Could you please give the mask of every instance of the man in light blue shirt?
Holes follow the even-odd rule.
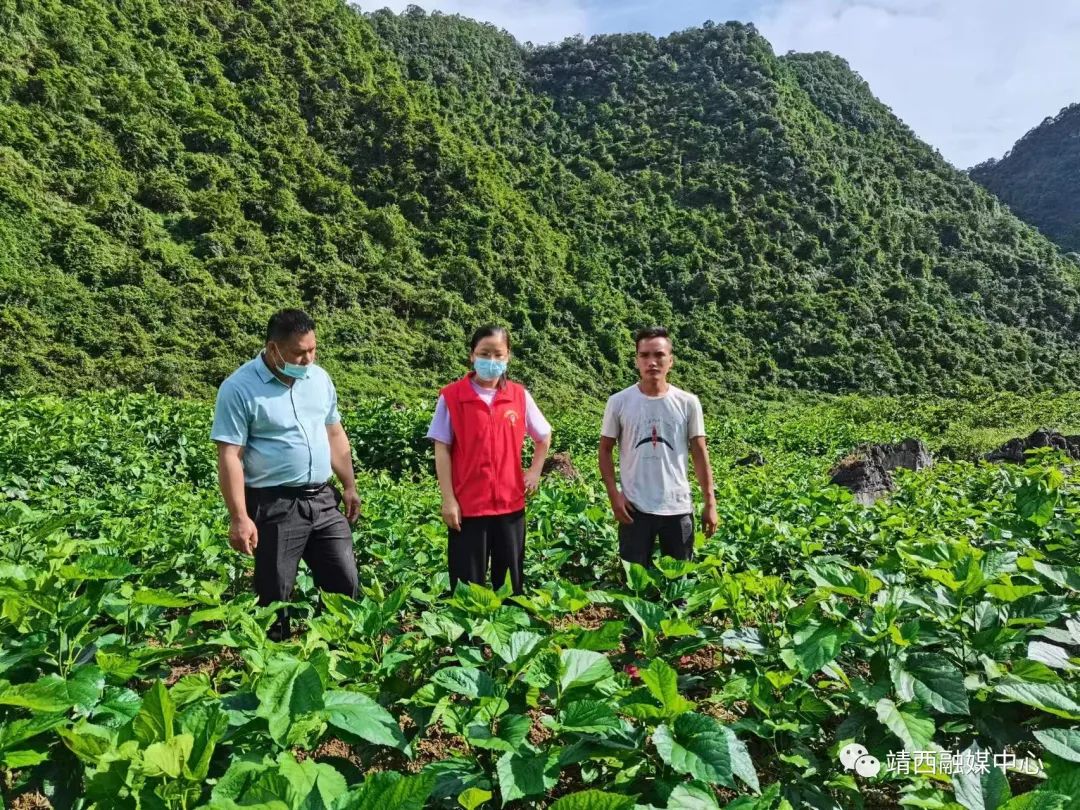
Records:
[[[328,373],[314,363],[316,346],[314,321],[302,310],[286,309],[274,314],[268,323],[265,350],[231,374],[219,387],[211,438],[217,443],[219,482],[230,516],[229,543],[235,550],[255,557],[255,587],[261,606],[290,599],[301,558],[306,562],[319,589],[357,596],[357,573],[349,523],[358,518],[360,502],[356,491],[350,444],[338,414],[336,391]],[[290,635],[288,611],[282,609],[270,631],[270,637],[280,641]],[[342,484],[341,494],[328,480],[333,472]],[[344,502],[345,515],[337,508]]]

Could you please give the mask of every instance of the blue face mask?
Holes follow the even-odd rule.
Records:
[[[285,376],[295,379],[302,379],[306,377],[311,365],[303,365],[286,362],[279,349],[275,345],[275,350],[283,363],[275,368]]]
[[[474,368],[478,377],[487,381],[499,379],[507,371],[507,361],[487,358],[477,358],[474,362]]]

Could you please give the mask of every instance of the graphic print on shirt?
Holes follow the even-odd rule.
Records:
[[[665,414],[658,415],[645,415],[635,427],[634,434],[637,438],[632,446],[641,459],[661,461],[668,459],[676,452],[676,446],[679,441],[681,424],[679,420]]]
[[[671,443],[659,433],[658,426],[654,423],[651,428],[651,435],[641,439],[636,443],[635,448],[645,444],[649,444],[655,449],[659,443],[663,443],[673,450],[675,449]]]

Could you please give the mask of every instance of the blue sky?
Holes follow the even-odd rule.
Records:
[[[886,105],[957,167],[966,168],[989,157],[999,157],[1028,130],[1070,103],[1080,102],[1080,0],[726,0],[625,0],[420,0],[421,8],[459,14],[493,23],[523,41],[546,43],[576,34],[648,31],[659,36],[711,20],[718,23],[735,20],[754,23],[778,52],[828,50],[845,58]],[[361,3],[364,11],[386,6],[400,12],[409,4],[404,0]]]

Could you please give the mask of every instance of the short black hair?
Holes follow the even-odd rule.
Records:
[[[475,350],[480,341],[488,337],[501,337],[505,342],[508,349],[512,346],[509,332],[505,327],[492,324],[488,324],[478,328],[473,334],[470,340],[470,352]]]
[[[298,309],[283,309],[273,314],[268,321],[266,333],[266,340],[275,342],[284,341],[294,336],[306,334],[315,330],[315,322],[305,311]]]
[[[657,338],[664,338],[668,340],[669,346],[674,346],[666,328],[661,326],[652,326],[638,330],[635,335],[635,348],[637,348],[642,340]]]

